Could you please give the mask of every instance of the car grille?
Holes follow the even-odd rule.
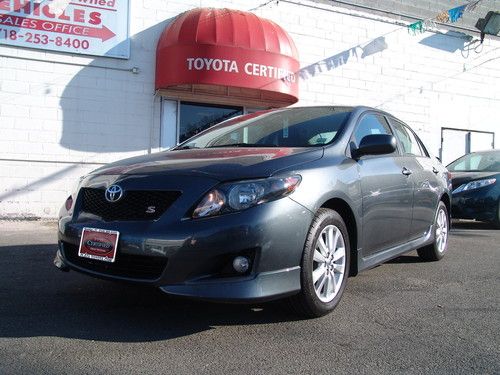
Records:
[[[159,257],[136,255],[117,253],[115,262],[111,263],[85,258],[78,256],[78,246],[63,242],[63,253],[68,262],[78,267],[91,271],[107,275],[136,279],[156,280],[160,277],[168,262],[167,258],[163,257]]]
[[[157,220],[166,210],[181,194],[179,191],[170,191],[148,190],[143,191],[133,190],[127,190],[122,198],[115,202],[108,202],[105,197],[105,190],[93,188],[82,188],[80,193],[82,202],[81,207],[81,211],[93,214],[99,216],[105,221]]]

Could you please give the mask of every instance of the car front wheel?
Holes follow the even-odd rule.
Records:
[[[322,316],[333,310],[339,302],[345,288],[349,271],[350,247],[347,229],[341,216],[335,210],[320,208],[310,228],[303,252],[301,267],[301,292],[290,299],[293,309],[301,315],[310,318]]]
[[[421,259],[428,261],[435,261],[439,260],[443,258],[448,246],[449,224],[449,218],[447,209],[445,204],[440,200],[438,207],[435,218],[434,226],[434,242],[431,244],[424,247],[418,249],[417,252]]]

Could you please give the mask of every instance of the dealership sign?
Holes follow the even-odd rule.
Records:
[[[293,57],[260,50],[253,50],[224,45],[216,46],[202,46],[195,44],[190,45],[176,44],[157,50],[157,64],[155,81],[157,89],[167,89],[172,86],[190,84],[212,85],[243,88],[261,91],[265,95],[291,103],[296,103],[298,95],[298,86],[297,73],[300,69],[298,61]]]
[[[229,96],[231,92],[266,103],[285,105],[292,104],[298,101],[298,84],[297,73],[300,69],[297,50],[291,37],[279,26],[275,23],[249,12],[228,9],[196,8],[181,14],[166,27],[161,35],[157,45],[155,86],[156,90],[186,90],[186,85],[196,85],[194,89],[219,87],[211,92],[224,92]]]
[[[130,52],[130,46],[128,36],[128,13],[129,9],[128,0],[4,0],[0,0],[0,43],[9,45],[82,54],[123,58],[129,58]]]
[[[229,72],[240,73],[240,69],[237,61],[227,59],[199,57],[198,58],[192,57],[186,58],[187,68],[190,71],[198,71]],[[246,62],[243,66],[242,72],[248,76],[268,77],[277,80],[282,80],[285,82],[294,83],[296,79],[295,73],[286,69],[279,67],[250,62]]]

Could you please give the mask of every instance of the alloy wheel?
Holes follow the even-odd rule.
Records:
[[[444,210],[440,209],[437,216],[436,225],[436,230],[435,234],[436,238],[436,245],[437,249],[441,254],[445,251],[447,243],[449,226],[448,223],[448,218]]]
[[[318,238],[316,244],[313,257],[312,278],[316,295],[323,302],[329,302],[333,300],[337,294],[341,286],[345,272],[346,253],[345,252],[345,240],[339,228],[334,225],[328,225],[323,229]]]

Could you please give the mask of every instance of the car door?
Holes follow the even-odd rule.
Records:
[[[409,233],[411,221],[411,211],[413,195],[413,186],[406,176],[402,173],[402,167],[400,163],[399,152],[395,151],[394,153],[385,155],[366,155],[357,160],[362,196],[362,246],[363,258],[406,241]],[[368,112],[361,117],[351,137],[351,147],[357,147],[364,136],[372,134],[393,134],[385,117],[375,112]]]
[[[411,240],[426,235],[431,225],[434,221],[434,217],[437,205],[439,188],[439,182],[437,176],[439,172],[434,166],[434,164],[422,143],[411,129],[400,121],[393,118],[389,118],[390,122],[402,151],[401,159],[403,165],[407,168],[408,178],[414,186],[414,191],[412,213],[412,218],[409,236]]]

